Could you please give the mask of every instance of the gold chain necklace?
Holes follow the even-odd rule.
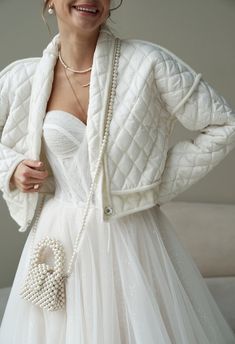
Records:
[[[59,55],[58,53],[59,59],[61,63],[64,68],[65,71],[69,70],[70,71],[74,73],[83,74],[90,72],[92,69],[92,67],[89,67],[88,69],[80,71],[79,70],[75,70],[66,65],[61,56],[61,53],[59,49]],[[85,84],[82,84],[78,82],[79,85],[84,88],[90,86],[90,82]],[[67,72],[66,75],[67,77]]]
[[[89,87],[90,86],[90,82],[86,83],[87,84],[82,84],[78,81],[77,81],[80,86],[84,88]],[[64,70],[66,74],[66,75],[68,79],[67,70],[65,67]]]
[[[60,50],[58,55],[59,57],[59,59],[61,63],[64,67],[66,69],[74,73],[83,74],[88,72],[92,70],[92,67],[87,68],[89,69],[81,70],[76,70],[71,67],[68,66],[64,61],[61,55],[61,54]]]
[[[87,117],[85,112],[79,100],[72,84],[67,74],[67,72],[65,68],[64,69],[65,75],[67,79],[71,89],[73,93],[77,103],[79,107],[82,111],[83,115],[83,118],[86,119],[86,117]],[[85,122],[84,124],[86,124]]]

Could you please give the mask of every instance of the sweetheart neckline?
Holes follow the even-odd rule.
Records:
[[[69,112],[63,110],[59,110],[55,109],[56,110],[50,110],[46,112],[46,116],[49,113],[57,112],[61,112],[75,119],[75,121],[77,121],[82,124],[86,129],[87,125],[88,124],[86,124],[79,118],[73,114]]]

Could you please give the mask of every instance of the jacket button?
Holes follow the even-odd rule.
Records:
[[[104,213],[107,215],[112,215],[113,211],[112,207],[108,206],[107,205],[104,209]]]

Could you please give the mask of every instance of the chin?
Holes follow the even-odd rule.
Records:
[[[93,25],[89,23],[74,23],[73,26],[73,30],[76,30],[78,32],[83,32],[88,34],[92,33],[96,33],[100,28],[102,24],[103,23],[99,23],[95,25]]]

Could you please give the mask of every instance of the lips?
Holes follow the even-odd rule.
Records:
[[[76,4],[72,5],[72,8],[79,12],[86,14],[96,15],[99,11],[97,7],[93,5],[89,4]]]

